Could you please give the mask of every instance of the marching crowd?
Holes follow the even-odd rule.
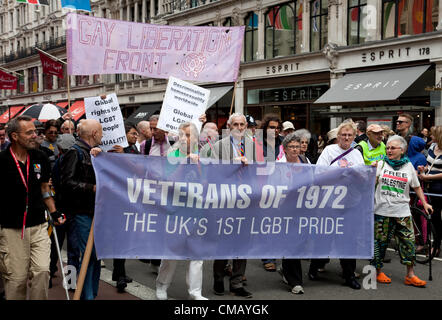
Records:
[[[434,256],[439,256],[442,232],[441,201],[437,196],[431,197],[431,206],[420,185],[428,185],[431,193],[442,194],[442,126],[436,126],[417,134],[412,131],[413,117],[402,113],[396,121],[396,133],[389,128],[374,124],[367,126],[364,121],[347,120],[323,136],[312,133],[305,129],[296,129],[290,121],[283,122],[276,114],[268,114],[260,121],[239,113],[233,113],[227,121],[228,134],[220,136],[217,123],[206,121],[205,114],[198,119],[204,123],[200,134],[193,123],[182,123],[179,128],[179,135],[175,136],[158,128],[158,114],[135,125],[127,123],[125,129],[128,147],[114,146],[110,152],[138,154],[148,156],[187,158],[194,163],[203,158],[221,159],[244,165],[255,162],[268,161],[343,167],[370,165],[377,168],[374,211],[374,256],[370,263],[377,269],[377,282],[389,284],[392,280],[382,271],[386,250],[393,235],[398,243],[400,260],[406,267],[405,284],[422,288],[427,284],[414,273],[415,253],[423,248],[416,243],[410,207],[410,189],[414,190],[425,212],[432,215],[436,233],[434,241]],[[25,116],[16,117],[0,129],[0,166],[2,173],[0,193],[4,199],[0,216],[0,290],[7,300],[46,299],[57,269],[58,256],[52,227],[56,228],[58,241],[62,245],[66,238],[69,265],[74,266],[79,273],[94,215],[96,184],[91,158],[103,152],[99,147],[103,134],[101,125],[97,120],[85,119],[75,123],[68,116],[63,118],[42,123]],[[253,295],[245,288],[247,259],[213,261],[213,292],[220,296],[225,294],[225,277],[229,277],[229,292],[240,297],[249,298]],[[294,294],[305,293],[300,259],[284,259],[278,269],[276,260],[262,257],[264,271],[279,272]],[[153,266],[157,269],[156,294],[158,299],[165,300],[177,265],[176,260],[140,260]],[[101,265],[93,248],[80,299],[93,300],[98,294]],[[202,291],[202,260],[189,261],[186,279],[190,299],[205,300]],[[353,289],[360,289],[355,259],[340,259],[345,285]],[[132,280],[125,272],[125,259],[114,259],[112,279],[121,293]],[[311,259],[307,277],[312,281],[321,281],[319,274],[329,261],[322,259]]]

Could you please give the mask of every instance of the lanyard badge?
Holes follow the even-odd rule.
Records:
[[[26,203],[23,221],[23,224],[21,238],[22,240],[24,237],[24,232],[26,223],[26,219],[28,210],[28,205],[29,187],[28,189],[29,177],[30,157],[28,153],[27,158],[26,168],[27,176],[25,180],[25,178],[18,161],[16,156],[15,155],[12,150],[12,148],[10,148],[10,152],[14,160],[21,178],[26,190]]]

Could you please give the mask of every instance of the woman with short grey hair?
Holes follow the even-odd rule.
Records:
[[[306,154],[311,137],[311,133],[306,129],[298,129],[300,130],[296,130],[294,133],[300,140],[301,148],[299,153],[305,162],[311,163],[310,159],[307,158]]]
[[[302,275],[302,268],[300,259],[282,259],[282,267],[277,271],[281,274],[283,281],[291,287],[291,292],[294,294],[304,294]],[[282,143],[283,148],[285,156],[276,162],[301,163],[308,163],[300,157],[301,143],[301,138],[293,132],[287,135],[284,139]]]
[[[432,206],[427,203],[418,179],[416,171],[408,158],[406,154],[407,144],[404,138],[398,135],[394,135],[388,139],[386,147],[387,157],[377,163],[374,217],[375,226],[374,229],[374,257],[371,264],[376,267],[377,273],[377,282],[387,284],[391,283],[391,279],[382,271],[383,261],[391,236],[394,235],[398,244],[401,263],[407,266],[407,273],[404,282],[407,285],[418,287],[425,287],[426,282],[418,278],[414,273],[415,255],[415,237],[413,223],[409,205],[410,199],[409,195],[410,187],[413,188],[423,205],[424,211],[428,214],[433,212]]]

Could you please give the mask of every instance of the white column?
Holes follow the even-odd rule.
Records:
[[[439,31],[440,30],[442,30],[442,3],[439,2],[439,10],[438,21],[439,21],[438,25],[436,29]]]
[[[134,22],[140,22],[142,21],[138,21],[139,11],[139,4],[140,3],[136,2],[134,4]]]
[[[163,12],[164,14],[163,2],[165,1],[161,0],[155,0],[158,1],[158,13],[160,16]]]
[[[334,129],[335,128],[341,124],[343,120],[342,117],[331,117],[330,120],[330,129]],[[330,86],[333,87],[336,83],[337,81],[343,77],[343,72],[339,73],[331,73]],[[341,106],[330,106],[330,110],[335,110],[340,109],[343,107]]]
[[[145,23],[146,23],[146,1],[148,0],[142,0],[142,4],[141,8],[142,12],[142,21],[140,22]]]
[[[261,9],[258,13],[258,49],[257,47],[258,52],[257,56],[257,60],[263,60],[265,56],[265,19],[264,10]]]
[[[29,90],[29,71],[30,70],[26,69],[24,71],[24,82],[25,80],[24,87],[24,91],[27,95],[30,91]]]
[[[302,35],[303,39],[302,42],[303,44],[301,52],[305,53],[310,51],[310,36],[309,38],[310,30],[310,13],[309,15],[310,9],[310,2],[308,1],[304,1],[303,6],[302,22],[303,28]]]
[[[346,12],[347,6],[347,1],[343,0],[342,2],[335,4],[329,6],[328,16],[327,21],[328,19],[328,43],[334,43],[340,45],[346,45],[346,37],[345,27],[347,24],[347,16]]]
[[[437,126],[442,125],[442,105],[438,105],[440,106],[435,106],[435,125]],[[442,61],[438,63],[436,63],[435,81],[435,85],[437,85],[442,79]],[[441,99],[442,99],[442,91],[434,91],[433,95],[434,94],[438,94]]]
[[[38,92],[43,92],[44,88],[43,87],[43,71],[41,66],[38,66]]]
[[[150,16],[151,14],[150,18],[151,20],[154,16],[155,18],[155,1],[159,1],[157,0],[150,0]]]
[[[53,76],[53,88],[54,90],[58,89],[58,78],[57,76]]]
[[[242,80],[238,80],[236,84],[235,96],[234,108],[232,112],[235,113],[244,113],[244,81]]]

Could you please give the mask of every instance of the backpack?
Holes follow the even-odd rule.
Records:
[[[52,169],[52,183],[55,195],[54,194],[54,199],[56,203],[57,208],[62,209],[63,202],[62,198],[61,185],[61,178],[60,165],[63,158],[64,154],[61,154],[56,160]],[[77,145],[74,144],[73,147],[76,149],[78,158],[80,162],[83,160],[83,156],[81,148]]]

